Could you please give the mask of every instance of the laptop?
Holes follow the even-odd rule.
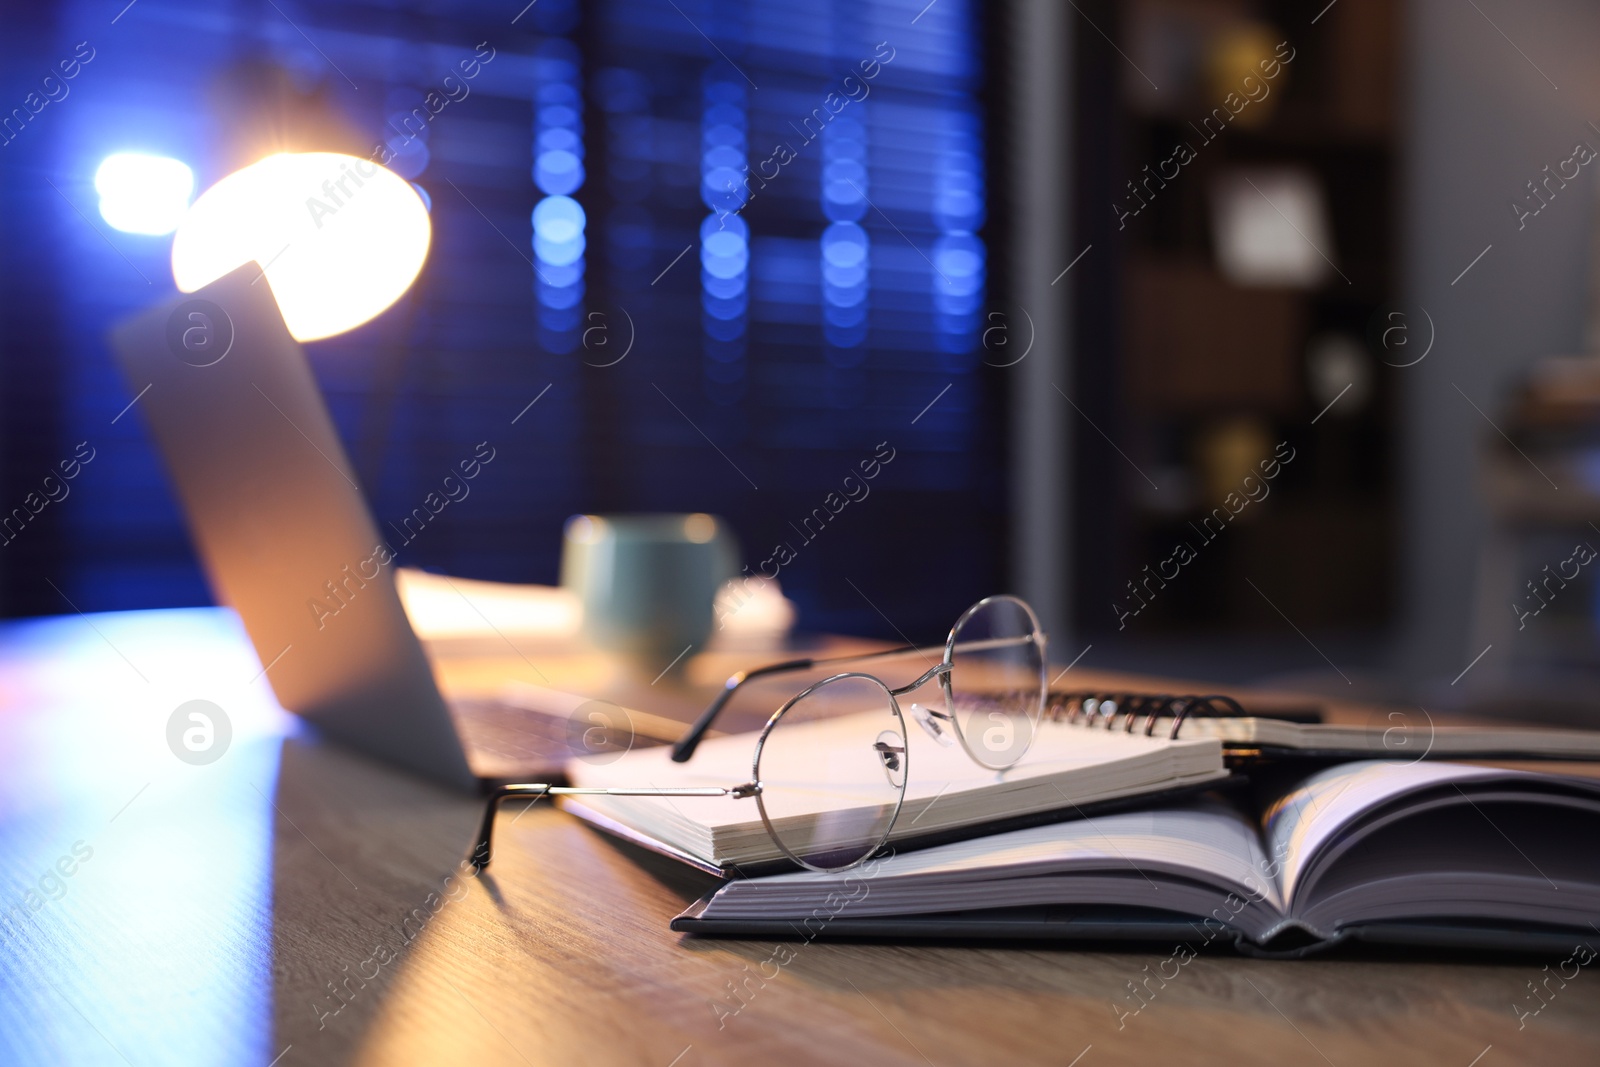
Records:
[[[568,758],[605,748],[670,740],[639,729],[639,721],[654,723],[656,734],[673,734],[672,725],[640,713],[594,714],[592,700],[524,685],[518,698],[445,700],[403,608],[393,577],[393,550],[376,527],[302,349],[290,335],[259,265],[251,264],[116,326],[111,345],[163,456],[213,594],[239,614],[279,703],[345,746],[450,786],[469,790],[508,780],[553,781]]]

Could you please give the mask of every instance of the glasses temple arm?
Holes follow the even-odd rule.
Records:
[[[715,721],[732,698],[736,690],[752,679],[780,673],[810,669],[816,666],[909,653],[920,650],[920,646],[911,645],[875,652],[823,658],[810,658],[783,662],[736,673],[726,680],[723,690],[682,738],[672,748],[671,760],[680,763],[688,761]]]
[[[682,737],[672,747],[671,756],[672,762],[685,763],[691,757],[737,689],[749,680],[769,675],[811,668],[815,661],[811,659],[801,659],[774,664],[736,673],[726,680],[722,691]]]
[[[480,872],[489,866],[492,852],[492,836],[497,813],[501,802],[509,798],[523,796],[533,796],[535,801],[549,793],[551,786],[544,784],[499,785],[489,794],[474,848],[471,854],[471,861],[475,871]]]

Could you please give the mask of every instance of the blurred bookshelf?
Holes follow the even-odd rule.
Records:
[[[1395,237],[1398,13],[1382,0],[1345,0],[1323,11],[1280,3],[1103,0],[1081,6],[1085,21],[1075,32],[1074,213],[1078,246],[1092,249],[1072,277],[1075,313],[1072,422],[1075,623],[1090,638],[1137,627],[1139,635],[1260,631],[1284,626],[1279,611],[1304,630],[1376,631],[1389,624],[1396,602],[1396,371],[1377,359],[1368,338],[1395,296],[1399,251]]]

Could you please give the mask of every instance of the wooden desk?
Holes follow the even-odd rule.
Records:
[[[667,931],[668,919],[708,886],[701,876],[623,847],[548,808],[502,819],[495,867],[482,881],[447,880],[468,848],[479,805],[311,739],[274,706],[232,616],[202,610],[45,619],[0,627],[0,1064],[226,1063],[627,1064],[686,1067],[712,1063],[1077,1064],[1442,1064],[1454,1067],[1600,1062],[1600,974],[1586,968],[1519,1032],[1511,1007],[1551,959],[1489,962],[1347,956],[1279,963],[1202,953],[1119,1031],[1111,1002],[1168,954],[1050,948],[796,944],[792,961],[776,967],[771,942],[691,941]],[[166,723],[177,704],[198,697],[223,706],[234,728],[228,753],[206,767],[181,763],[166,746]]]

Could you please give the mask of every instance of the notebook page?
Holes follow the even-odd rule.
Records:
[[[1031,749],[1016,766],[1000,773],[980,767],[960,746],[943,746],[909,720],[906,730],[908,768],[906,798],[896,824],[896,835],[975,823],[1022,812],[1054,809],[1138,791],[1223,777],[1220,742],[1214,739],[1170,740],[1043,722]],[[761,849],[767,837],[754,799],[725,797],[600,797],[586,798],[584,804],[611,818],[703,855],[714,840],[724,848],[743,840]],[[716,738],[703,743],[688,764],[673,763],[666,748],[637,750],[603,765],[578,759],[567,767],[574,784],[586,786],[730,786],[751,780],[755,733]],[[863,735],[854,715],[792,727],[785,741],[813,746],[820,765],[838,745],[858,742]],[[850,800],[835,789],[817,799],[816,817],[848,808]],[[874,789],[865,795],[875,802],[881,791]]]

